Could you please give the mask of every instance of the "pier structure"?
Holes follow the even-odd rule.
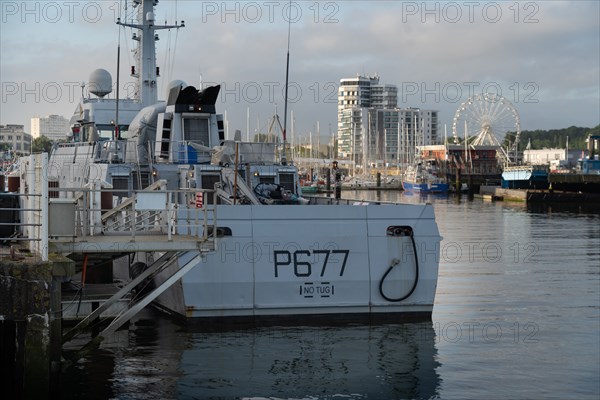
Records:
[[[566,203],[589,204],[597,204],[600,199],[600,194],[595,193],[575,192],[541,189],[513,189],[503,188],[496,186],[487,186],[483,185],[476,196],[486,200],[497,200],[512,201],[532,203]]]
[[[53,166],[48,164],[48,155],[44,153],[20,158],[18,192],[1,194],[12,201],[3,201],[0,210],[0,227],[4,228],[0,236],[0,338],[2,349],[0,368],[3,391],[10,398],[49,398],[55,395],[55,379],[60,371],[62,345],[84,330],[93,322],[105,317],[114,319],[99,335],[100,340],[118,329],[200,263],[205,255],[216,250],[216,207],[203,200],[213,198],[211,190],[186,189],[168,190],[165,180],[159,180],[143,190],[129,192],[117,190],[105,182],[94,180],[80,184],[74,182],[74,187],[57,187]],[[145,254],[157,255],[148,257],[148,265],[127,283],[110,282],[114,289],[107,295],[89,302],[90,308],[81,322],[63,335],[62,323],[63,315],[61,292],[63,284],[81,276],[81,303],[85,303],[86,286],[94,268],[112,279],[113,260]],[[161,273],[161,282],[136,301],[130,301],[131,294],[140,283]],[[188,251],[191,255],[186,263],[177,263],[177,255]]]

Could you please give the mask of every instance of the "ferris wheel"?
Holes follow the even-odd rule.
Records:
[[[520,133],[520,119],[518,113],[510,101],[500,95],[488,93],[481,93],[473,96],[459,106],[453,120],[452,131],[455,144],[466,137],[469,144],[474,146],[487,145],[498,147],[498,154],[504,162],[508,163],[516,161],[516,154]],[[514,133],[514,137],[508,147],[504,148],[502,144],[508,131]]]

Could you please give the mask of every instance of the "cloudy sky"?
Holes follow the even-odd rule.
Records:
[[[248,109],[251,132],[264,131],[277,106],[282,120],[288,21],[291,15],[290,109],[294,112],[297,135],[316,132],[318,124],[322,135],[337,131],[337,87],[341,78],[379,74],[381,82],[398,85],[400,106],[433,109],[440,111],[440,122],[450,128],[455,111],[471,95],[485,91],[500,94],[513,103],[520,115],[522,129],[553,129],[574,125],[591,127],[600,123],[600,2],[596,1],[471,1],[459,2],[367,1],[296,1],[290,6],[288,1],[240,1],[234,2],[183,0],[173,1],[161,0],[156,9],[156,22],[185,20],[186,27],[178,32],[161,31],[157,49],[157,60],[161,70],[161,93],[169,80],[181,79],[191,85],[218,83],[223,85],[217,109],[227,115],[231,133],[235,128],[246,132]],[[90,72],[96,68],[108,69],[116,80],[117,41],[121,34],[123,87],[129,80],[129,66],[133,64],[131,30],[116,27],[116,16],[129,20],[122,8],[125,1],[111,0],[89,1],[2,1],[0,32],[0,74],[1,84],[0,123],[24,124],[28,132],[31,117],[58,114],[71,117],[81,94],[78,82],[87,81]]]

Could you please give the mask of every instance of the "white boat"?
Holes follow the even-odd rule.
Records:
[[[349,177],[341,184],[345,187],[353,189],[354,188],[373,188],[377,187],[377,182],[373,177],[369,176],[352,176],[354,177]]]
[[[124,203],[134,192],[161,180],[168,190],[187,189],[211,189],[216,191],[199,200],[216,204],[216,224],[210,230],[218,233],[217,250],[205,254],[177,284],[159,298],[163,306],[191,318],[251,317],[275,318],[319,316],[327,319],[363,317],[395,321],[416,317],[431,318],[437,284],[440,237],[431,204],[393,204],[340,202],[327,198],[302,199],[297,169],[292,163],[276,159],[275,145],[271,143],[248,143],[224,140],[223,117],[214,109],[220,87],[209,87],[200,91],[179,81],[170,86],[167,102],[158,102],[154,83],[157,78],[154,57],[153,53],[139,65],[139,99],[124,102],[129,113],[122,113],[117,125],[122,126],[117,134],[111,122],[117,107],[116,100],[103,99],[106,90],[96,90],[97,99],[82,99],[72,120],[76,142],[57,145],[51,154],[50,165],[60,188],[84,186],[94,180],[105,182],[115,190],[111,200],[113,206]],[[138,24],[123,24],[140,30],[139,52],[153,48],[155,25],[150,21],[155,1],[133,2],[138,12]],[[185,220],[197,205],[181,195],[176,210],[179,219]],[[175,270],[197,256],[194,252],[173,253],[170,269]],[[136,260],[149,264],[164,255],[160,253],[136,253]],[[100,71],[91,82],[102,89],[111,77]],[[110,138],[102,138],[102,133],[110,133]]]

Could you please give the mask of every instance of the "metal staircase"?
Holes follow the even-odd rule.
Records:
[[[64,341],[70,340],[118,302],[127,304],[126,308],[102,333],[103,337],[115,331],[164,292],[200,262],[205,254],[215,251],[217,238],[216,205],[204,202],[198,207],[194,201],[201,191],[205,199],[216,197],[206,195],[213,190],[186,189],[168,190],[166,180],[160,180],[126,198],[118,196],[115,189],[102,180],[91,180],[82,187],[66,188],[52,188],[58,195],[50,199],[46,173],[48,166],[48,155],[44,153],[22,159],[21,169],[27,180],[21,191],[25,204],[23,238],[30,241],[30,250],[41,257],[42,261],[47,261],[50,253],[68,255],[75,260],[79,260],[81,267],[93,265],[102,267],[116,258],[136,253],[164,254],[141,273],[105,301],[97,300],[98,306],[79,324],[65,335]],[[133,290],[144,280],[151,279],[161,273],[160,280],[154,280],[157,286],[140,299],[140,292]],[[123,202],[115,206],[117,197]],[[82,277],[82,288],[86,281]]]
[[[74,327],[63,335],[63,343],[71,340],[80,333],[84,331],[89,325],[99,318],[116,303],[131,295],[132,291],[141,283],[148,279],[151,279],[164,271],[178,261],[181,252],[168,252],[163,255],[150,266],[118,291],[82,320]],[[115,331],[134,316],[142,309],[148,305],[180,278],[197,265],[203,255],[198,251],[196,256],[184,265],[176,269],[174,273],[142,298],[136,302],[129,303],[127,309],[111,322],[111,324],[102,332],[102,336],[106,336],[110,333]]]
[[[161,257],[105,301],[98,302],[99,306],[63,337],[68,341],[109,310],[114,311],[116,303],[127,305],[101,334],[105,336],[115,331],[164,292],[200,262],[204,254],[215,250],[217,233],[216,227],[216,209],[214,205],[203,204],[199,209],[185,206],[191,202],[180,200],[187,197],[194,198],[197,192],[188,190],[168,191],[164,180],[159,180],[142,191],[138,191],[114,208],[107,210],[97,209],[102,192],[111,190],[97,184],[83,190],[74,197],[73,210],[77,215],[72,238],[54,237],[49,241],[55,251],[70,253],[69,257],[88,266],[103,264],[123,256],[139,252],[164,253]],[[161,273],[162,282],[154,281],[157,286],[140,299],[139,293],[132,294],[140,283],[153,279]],[[188,252],[194,252],[190,260],[183,265],[176,265],[181,255]]]

